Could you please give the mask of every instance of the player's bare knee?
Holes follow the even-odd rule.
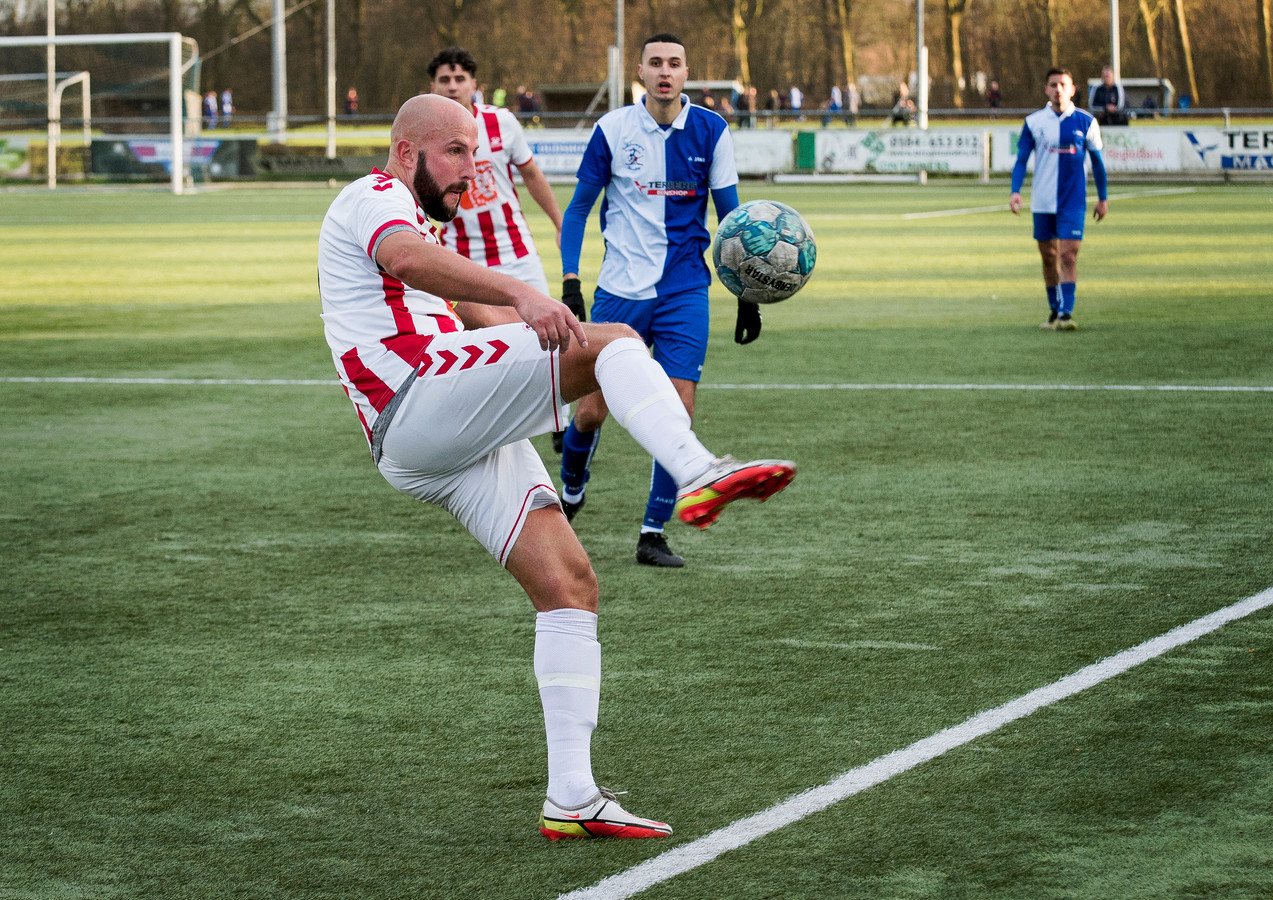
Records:
[[[531,598],[538,611],[549,611],[554,609],[569,608],[581,609],[596,613],[599,605],[599,587],[596,574],[585,557],[582,561],[572,560],[556,567],[552,572],[547,574],[537,586],[537,595]]]

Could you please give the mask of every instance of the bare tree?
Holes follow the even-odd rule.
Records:
[[[953,92],[953,101],[956,108],[963,109],[965,81],[961,45],[961,31],[964,17],[972,0],[945,0],[944,7],[946,22],[945,36],[946,42],[946,59]]]
[[[856,82],[854,51],[854,40],[850,17],[852,10],[851,0],[835,0],[840,36],[840,43],[843,60],[846,84]],[[1265,0],[1266,4],[1270,1]]]
[[[1192,48],[1189,37],[1186,16],[1182,0],[1175,0],[1177,24],[1181,44],[1184,56],[1191,94],[1195,104],[1199,103],[1199,96],[1195,71]]]
[[[1164,0],[1160,0],[1151,8],[1149,0],[1138,0],[1139,12],[1144,25],[1148,46],[1156,77],[1160,80],[1164,78],[1165,70],[1158,31],[1157,23],[1160,18],[1165,18],[1166,9]]]
[[[708,6],[729,26],[739,80],[745,85],[751,85],[751,76],[749,60],[749,31],[751,23],[762,15],[764,0],[708,0]]]
[[[1262,58],[1265,78],[1265,86],[1268,90],[1267,97],[1273,98],[1273,17],[1271,7],[1271,0],[1257,0],[1258,8],[1258,17],[1260,30]]]

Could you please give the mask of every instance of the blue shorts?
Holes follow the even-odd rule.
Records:
[[[599,323],[623,323],[631,326],[652,349],[653,357],[670,377],[696,382],[700,380],[707,350],[709,327],[708,287],[704,286],[648,300],[631,300],[618,297],[598,287],[595,292],[591,313],[592,321]]]
[[[1082,240],[1086,216],[1086,207],[1080,210],[1066,211],[1053,214],[1043,213],[1033,213],[1035,241],[1068,240]]]

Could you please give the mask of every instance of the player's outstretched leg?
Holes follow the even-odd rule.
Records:
[[[550,799],[545,800],[540,820],[540,832],[549,839],[610,837],[615,838],[661,838],[673,834],[671,826],[665,823],[640,817],[627,812],[618,802],[616,794],[605,787],[600,787],[596,796],[584,804],[572,807],[560,807]]]
[[[738,499],[750,498],[762,501],[785,488],[795,477],[796,469],[794,462],[783,460],[759,460],[746,463],[739,462],[731,456],[716,459],[708,470],[681,488],[675,509],[676,515],[682,521],[701,529],[707,528],[717,520],[726,505]]]

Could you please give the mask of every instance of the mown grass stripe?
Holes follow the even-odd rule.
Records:
[[[1084,668],[1061,679],[845,773],[827,783],[794,796],[785,801],[609,877],[589,887],[561,895],[557,900],[623,900],[803,819],[838,802],[906,772],[949,751],[991,733],[1038,710],[1086,690],[1235,621],[1273,605],[1273,586],[1259,593]]]

